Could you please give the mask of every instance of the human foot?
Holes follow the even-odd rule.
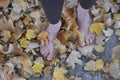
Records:
[[[92,21],[89,14],[89,10],[85,9],[82,8],[80,4],[78,4],[77,11],[77,15],[79,27],[79,31],[81,32],[79,42],[80,46],[85,46],[87,43],[87,45],[93,43],[93,42],[95,38],[95,33],[90,33],[89,31],[89,27]],[[82,38],[86,39],[84,41],[80,39]]]
[[[47,45],[43,45],[45,44],[41,43],[40,48],[40,50],[43,56],[48,58],[46,59],[48,60],[52,60],[52,59],[54,56],[54,48],[53,41],[56,37],[60,29],[61,25],[61,21],[60,21],[56,24],[50,24],[49,22],[49,25],[46,30],[49,34],[48,38],[49,42],[49,44]]]

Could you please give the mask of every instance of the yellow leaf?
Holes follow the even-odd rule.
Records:
[[[93,33],[94,32],[98,35],[100,35],[104,33],[102,32],[105,28],[105,25],[102,23],[94,23],[92,24],[91,24],[90,28],[90,32]]]
[[[106,47],[104,47],[100,44],[95,46],[95,50],[98,52],[103,52],[105,48]]]
[[[48,36],[48,32],[42,31],[37,37],[38,40],[45,40]]]
[[[120,14],[114,14],[114,19],[116,20],[120,20]]]
[[[29,43],[28,39],[27,41],[26,38],[22,38],[21,40],[20,38],[20,46],[24,48],[27,48]]]
[[[23,23],[26,25],[28,25],[30,21],[28,18],[24,18]]]
[[[5,42],[7,42],[11,37],[11,32],[7,30],[5,30],[0,34],[4,37],[1,39]]]
[[[26,34],[26,38],[29,40],[32,40],[30,39],[35,38],[35,30],[31,29],[28,29]]]
[[[104,63],[105,62],[101,59],[100,59],[95,62],[96,68],[96,70],[100,70],[103,69]]]
[[[65,76],[64,76],[67,72],[67,70],[63,68],[56,67],[54,72],[53,75],[53,80],[65,80]]]
[[[44,65],[39,62],[36,62],[33,66],[32,68],[35,73],[41,73],[44,66]]]

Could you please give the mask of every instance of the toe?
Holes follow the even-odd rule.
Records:
[[[44,56],[47,57],[48,55],[48,50],[46,48]]]
[[[88,35],[85,40],[87,45],[89,45],[90,44],[89,37]]]
[[[85,46],[85,42],[80,41],[79,43],[81,47],[82,45],[82,47]]]
[[[47,56],[47,60],[52,60],[54,55],[54,53],[49,53],[48,58]]]
[[[93,44],[93,39],[91,38],[89,40],[91,45],[92,42]]]

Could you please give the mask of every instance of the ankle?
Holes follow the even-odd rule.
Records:
[[[49,26],[53,27],[57,26],[61,26],[62,22],[61,24],[61,20],[55,24],[53,24],[49,23]]]
[[[49,25],[47,29],[47,30],[49,33],[53,33],[53,34],[58,32],[60,29],[62,22],[61,23],[61,19],[58,23],[54,24],[49,23]]]
[[[89,12],[89,9],[85,9],[79,4],[81,3],[78,3],[77,10],[78,11],[85,12]]]

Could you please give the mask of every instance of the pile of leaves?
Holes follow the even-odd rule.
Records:
[[[96,4],[91,8],[90,13],[93,22],[90,27],[90,31],[91,33],[95,32],[97,34],[96,38],[95,43],[84,47],[79,47],[78,42],[80,33],[78,29],[78,25],[76,17],[76,10],[77,0],[65,0],[65,3],[62,14],[62,26],[59,32],[57,37],[54,41],[55,54],[56,53],[57,53],[52,61],[48,61],[41,55],[40,50],[40,44],[42,41],[46,45],[49,43],[47,38],[49,34],[45,31],[48,25],[48,21],[46,18],[45,14],[41,5],[40,4],[39,0],[0,0],[0,80],[24,80],[28,79],[32,74],[34,77],[38,77],[43,74],[47,77],[51,74],[49,73],[53,73],[53,80],[82,80],[82,78],[80,77],[75,77],[74,75],[68,78],[64,75],[68,73],[67,67],[68,68],[74,69],[76,67],[75,63],[76,64],[84,66],[84,71],[89,71],[92,75],[96,72],[102,71],[103,75],[101,76],[108,78],[112,77],[114,79],[120,79],[120,55],[119,51],[120,49],[120,45],[115,46],[112,51],[112,61],[109,63],[106,62],[98,56],[93,53],[93,50],[100,54],[105,51],[105,44],[110,38],[113,34],[117,35],[120,41],[120,0],[98,0]],[[85,57],[89,57],[90,59],[89,61],[85,62],[82,61],[83,56]],[[61,64],[60,64],[62,60],[66,60]]]

